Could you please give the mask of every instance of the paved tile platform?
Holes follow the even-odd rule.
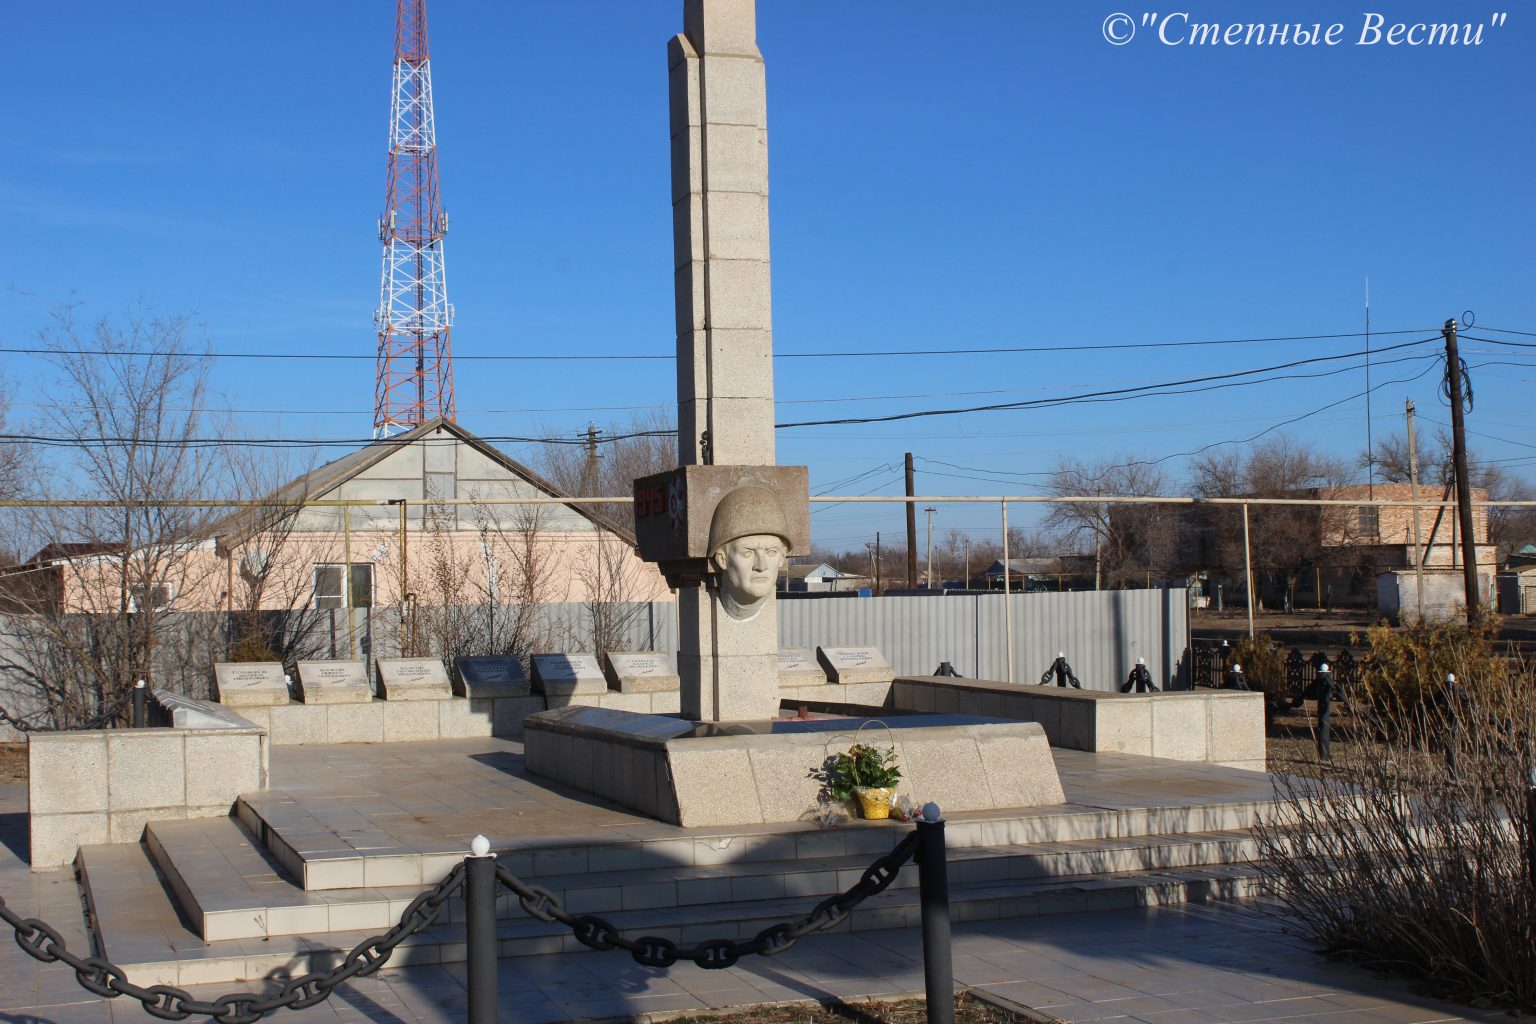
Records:
[[[1404,983],[1319,958],[1285,930],[1286,921],[1275,908],[1254,900],[964,923],[955,932],[955,982],[1065,1020],[1176,1024],[1231,1021],[1360,1022],[1512,1021],[1411,995]],[[810,936],[780,958],[748,960],[726,971],[704,971],[686,963],[666,972],[640,967],[622,953],[526,956],[501,961],[502,1021],[525,1022],[631,1018],[782,1001],[903,997],[922,993],[921,940],[914,928]],[[598,831],[669,829],[558,791],[524,791],[495,808],[472,803],[485,797],[479,781],[464,779],[429,793],[454,755],[440,743],[411,748],[314,748],[275,767],[275,784],[296,801],[350,803],[361,829],[388,823],[407,788],[437,799],[437,825],[495,831],[523,842],[554,841]],[[463,964],[397,967],[347,983],[324,1005],[272,1017],[276,1021],[462,1022],[466,1016]],[[1091,798],[1095,806],[1127,810],[1165,805],[1175,783],[1185,801],[1220,804],[1268,793],[1263,775],[1243,778],[1193,765],[1176,780],[1138,760],[1057,752],[1069,800]],[[93,998],[59,965],[39,965],[0,935],[0,1021],[36,1024],[152,1020],[134,1003]],[[0,893],[18,913],[38,914],[60,928],[71,948],[88,949],[77,884],[69,872],[31,873],[25,863],[25,788],[0,785]],[[212,998],[246,986],[224,983],[191,987],[198,998]],[[478,762],[495,771],[495,756]]]

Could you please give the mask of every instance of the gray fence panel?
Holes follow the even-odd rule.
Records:
[[[1185,589],[1015,594],[1009,599],[1014,635],[1014,681],[1034,684],[1059,652],[1064,652],[1084,686],[1095,689],[1118,689],[1138,656],[1145,658],[1160,686],[1176,677],[1186,635],[1186,593]],[[960,673],[971,678],[1006,679],[1002,594],[963,594],[940,597],[899,596],[865,599],[814,599],[778,601],[781,645],[788,647],[870,645],[878,647],[900,674],[930,675],[942,661],[949,661]]]

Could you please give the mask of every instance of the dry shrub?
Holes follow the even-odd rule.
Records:
[[[1390,710],[1395,717],[1407,716],[1418,706],[1436,703],[1444,698],[1444,679],[1453,672],[1459,680],[1484,679],[1503,670],[1505,660],[1494,651],[1500,622],[1489,614],[1477,628],[1451,623],[1420,624],[1396,629],[1383,622],[1369,629],[1365,637],[1367,652],[1362,659],[1358,676],[1360,694],[1374,707]]]
[[[1266,636],[1243,639],[1234,646],[1230,661],[1241,665],[1249,689],[1262,691],[1273,698],[1286,693],[1284,660],[1279,650]]]
[[[1333,763],[1303,766],[1296,774],[1275,777],[1283,814],[1258,828],[1268,880],[1279,899],[1326,952],[1412,976],[1435,994],[1512,1011],[1536,1012],[1536,853],[1531,788],[1536,768],[1536,668],[1495,658],[1487,635],[1444,627],[1394,638],[1372,631],[1372,701],[1358,709],[1375,724],[1376,740],[1336,748]],[[1463,685],[1452,691],[1442,684],[1446,665]]]

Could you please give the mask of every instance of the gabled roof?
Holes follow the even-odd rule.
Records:
[[[454,422],[438,417],[403,433],[380,439],[290,481],[263,497],[260,506],[242,508],[212,523],[205,535],[216,538],[221,550],[238,545],[266,527],[276,513],[282,514],[299,503],[329,492],[398,451],[439,431],[450,434],[549,497],[560,498],[572,497],[545,478]],[[600,528],[616,534],[630,544],[635,543],[632,533],[583,504],[572,504],[570,508]]]

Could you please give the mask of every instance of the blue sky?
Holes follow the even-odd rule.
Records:
[[[1372,322],[1377,346],[1435,336],[1442,320],[1475,310],[1478,337],[1535,341],[1485,328],[1536,332],[1536,212],[1531,195],[1536,14],[1507,0],[1356,4],[1204,0],[1186,6],[1192,22],[1344,22],[1340,47],[1165,47],[1145,28],[1124,47],[1105,42],[1105,17],[1154,9],[1128,1],[883,3],[759,2],[759,43],[767,62],[778,418],[782,423],[1017,401],[1225,372],[1359,350],[1361,338],[1110,351],[1086,345],[1356,333],[1369,276]],[[0,170],[0,348],[30,345],[52,306],[74,293],[97,315],[138,303],[196,315],[215,351],[361,354],[362,360],[313,363],[219,359],[214,382],[250,432],[282,437],[364,438],[371,427],[379,250],[374,226],[383,202],[393,17],[391,3],[14,4],[0,49],[0,84],[11,98]],[[460,422],[485,437],[568,435],[674,402],[671,362],[470,362],[465,356],[506,354],[670,355],[674,350],[664,44],[681,26],[679,0],[612,0],[535,4],[432,0],[430,22],[454,332]],[[917,455],[919,493],[1031,493],[1058,458],[1164,457],[1256,432],[1334,402],[1342,403],[1285,429],[1347,455],[1364,445],[1363,370],[1151,400],[779,430],[779,461],[810,465],[814,491],[899,493],[902,452]],[[1476,387],[1473,447],[1483,459],[1527,457],[1536,354],[1464,340]],[[1393,22],[1507,19],[1476,47],[1354,46],[1366,7]],[[900,510],[844,506],[816,514],[817,542],[844,548],[899,531]],[[1399,428],[1404,397],[1417,401],[1425,434],[1447,417],[1433,368],[1417,381],[1380,387],[1372,401],[1377,434]],[[29,357],[0,353],[22,419],[42,368]],[[995,510],[945,507],[935,528],[993,529]],[[816,352],[942,350],[945,356],[791,358]],[[1432,366],[1423,360],[1373,370],[1376,385]],[[958,355],[955,350],[1026,346],[1047,352]],[[1185,460],[1163,463],[1177,483]]]

